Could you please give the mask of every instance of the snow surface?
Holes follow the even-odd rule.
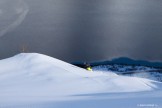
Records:
[[[116,108],[125,108],[148,107],[153,107],[162,108],[162,82],[153,81],[148,79],[134,77],[124,76],[120,76],[114,73],[110,72],[104,73],[106,72],[98,71],[91,72],[81,68],[72,65],[62,61],[45,55],[34,53],[22,53],[10,58],[6,59],[0,61],[0,108],[93,108],[109,108],[107,107]]]
[[[158,68],[145,66],[140,66],[128,65],[112,64],[110,65],[100,65],[92,67],[94,69],[92,70],[98,71],[109,72],[113,72],[119,75],[130,76],[143,78],[147,78],[148,79],[162,82],[162,70]]]

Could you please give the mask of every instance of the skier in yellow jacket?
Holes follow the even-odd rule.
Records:
[[[91,65],[85,62],[84,65],[85,65],[85,69],[89,71],[92,71],[92,67],[90,66]]]

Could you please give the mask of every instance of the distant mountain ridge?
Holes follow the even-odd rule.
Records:
[[[155,67],[162,68],[162,62],[153,62],[142,60],[135,60],[130,58],[124,57],[118,57],[120,58],[115,58],[111,60],[104,61],[94,62],[90,62],[90,65],[93,66],[104,65],[115,64],[130,65],[139,65],[144,66]],[[72,63],[72,64],[82,67],[83,64],[84,66],[84,62],[76,62]]]
[[[136,60],[129,58],[125,57],[121,57],[119,58],[115,58],[110,61],[96,62],[90,63],[93,65],[97,65],[101,64],[100,65],[112,64],[116,64],[131,65],[140,65],[144,66],[157,67],[162,68],[162,62],[153,62],[142,60]]]

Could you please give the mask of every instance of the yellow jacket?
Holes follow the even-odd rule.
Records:
[[[89,71],[92,71],[92,68],[90,67],[85,68]]]

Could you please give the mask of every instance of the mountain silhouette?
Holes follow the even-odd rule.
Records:
[[[115,58],[111,60],[103,61],[92,62],[88,63],[92,66],[105,65],[110,65],[113,64],[111,65],[115,64],[128,65],[139,65],[144,66],[155,67],[162,68],[162,62],[153,62],[142,60],[135,60],[130,58],[124,57],[118,57],[120,58]],[[83,67],[84,63],[85,62],[74,62],[71,64],[77,65],[75,66]]]

